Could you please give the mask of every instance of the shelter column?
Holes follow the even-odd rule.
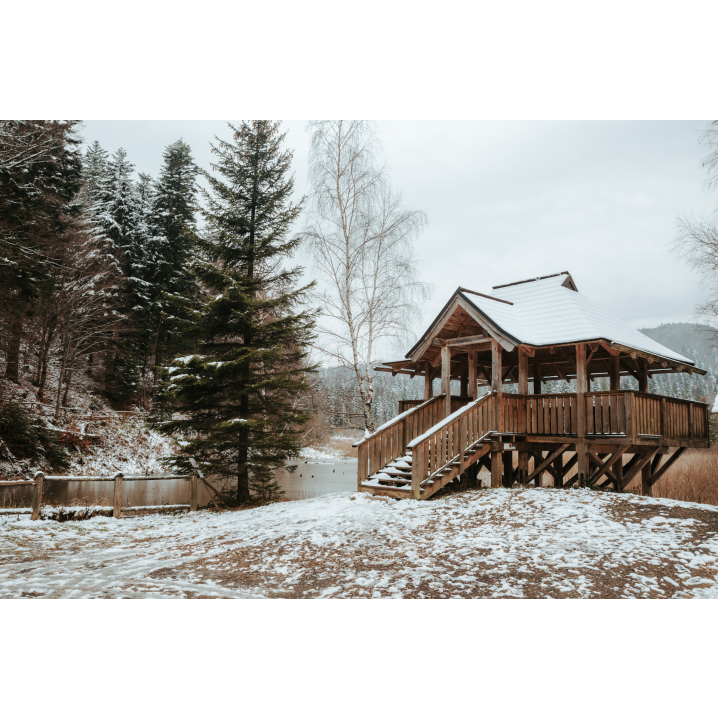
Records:
[[[468,393],[472,400],[476,400],[477,396],[477,351],[470,351],[468,354]]]
[[[441,384],[442,392],[445,397],[445,417],[448,417],[451,413],[451,388],[450,383],[451,379],[450,372],[451,350],[449,346],[443,345],[441,348]]]
[[[501,434],[503,430],[503,410],[502,387],[502,347],[495,339],[492,343],[492,392],[494,396],[494,425],[493,429]],[[502,471],[503,467],[502,452],[503,445],[501,436],[499,442],[495,442],[494,446],[496,447],[491,453],[491,465],[492,487],[501,487],[502,483]]]
[[[425,375],[424,380],[424,399],[425,401],[433,397],[432,367],[429,361],[425,361],[424,364]]]
[[[648,380],[649,376],[648,369],[648,361],[644,358],[638,358],[637,363],[639,371],[639,392],[648,392]]]
[[[528,400],[526,396],[528,393],[528,354],[524,348],[520,347],[518,351],[518,394],[524,397],[519,406],[519,428],[522,433],[528,433]],[[518,451],[518,468],[519,474],[518,479],[521,484],[525,483],[526,477],[528,476],[529,454],[527,451]]]
[[[618,354],[610,357],[608,361],[608,368],[610,380],[610,391],[620,391],[620,358]]]
[[[533,362],[533,394],[541,394],[541,384],[542,378],[541,365],[537,362]]]
[[[586,346],[583,342],[576,345],[576,368],[577,374],[576,378],[577,394],[577,439],[576,443],[577,461],[577,466],[579,485],[588,478],[588,457],[586,449],[585,437],[586,431],[586,419],[587,399],[585,394],[588,390],[588,383],[586,353]]]
[[[468,396],[469,371],[468,364],[468,356],[462,357],[461,366],[461,371],[460,394],[463,398]]]

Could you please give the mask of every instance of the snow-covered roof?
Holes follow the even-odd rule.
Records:
[[[570,275],[564,274],[494,288],[490,296],[482,296],[460,289],[455,293],[472,305],[513,342],[539,347],[587,341],[603,340],[674,361],[689,365],[695,365],[692,360],[660,344],[631,326],[585,295],[575,291]]]

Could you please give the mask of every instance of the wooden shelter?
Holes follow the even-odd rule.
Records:
[[[568,272],[495,287],[490,295],[459,287],[406,357],[385,363],[376,370],[424,377],[424,399],[400,402],[399,415],[359,443],[358,490],[386,496],[426,498],[458,476],[475,478],[482,466],[490,470],[492,486],[540,485],[547,474],[557,487],[607,485],[623,490],[640,471],[644,495],[687,448],[709,448],[708,405],[649,393],[649,377],[668,372],[706,373],[690,360],[657,343],[582,295]],[[576,383],[574,392],[544,393],[548,380],[563,380]],[[609,391],[591,391],[591,381],[606,376]],[[621,389],[621,377],[631,377],[636,389]],[[460,395],[451,395],[451,379],[460,381]],[[432,396],[433,380],[441,377],[440,395]]]

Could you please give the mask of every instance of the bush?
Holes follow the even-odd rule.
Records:
[[[51,468],[64,469],[69,468],[70,460],[66,448],[59,440],[56,434],[47,428],[43,419],[27,410],[21,405],[13,403],[6,403],[0,413],[0,437],[15,457],[22,459],[27,459],[35,463],[47,463]]]

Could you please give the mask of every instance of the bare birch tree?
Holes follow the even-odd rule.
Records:
[[[372,366],[380,352],[404,342],[411,334],[412,323],[420,317],[420,305],[429,296],[429,286],[418,279],[418,264],[414,254],[414,240],[426,224],[424,212],[403,209],[401,194],[391,188],[385,165],[379,165],[377,159],[378,141],[374,125],[369,121],[311,121],[306,128],[311,131],[310,178],[312,188],[306,225],[302,233],[320,283],[314,297],[321,313],[317,348],[322,354],[353,370],[356,378],[360,409],[367,431],[374,431],[372,404],[374,392]]]

